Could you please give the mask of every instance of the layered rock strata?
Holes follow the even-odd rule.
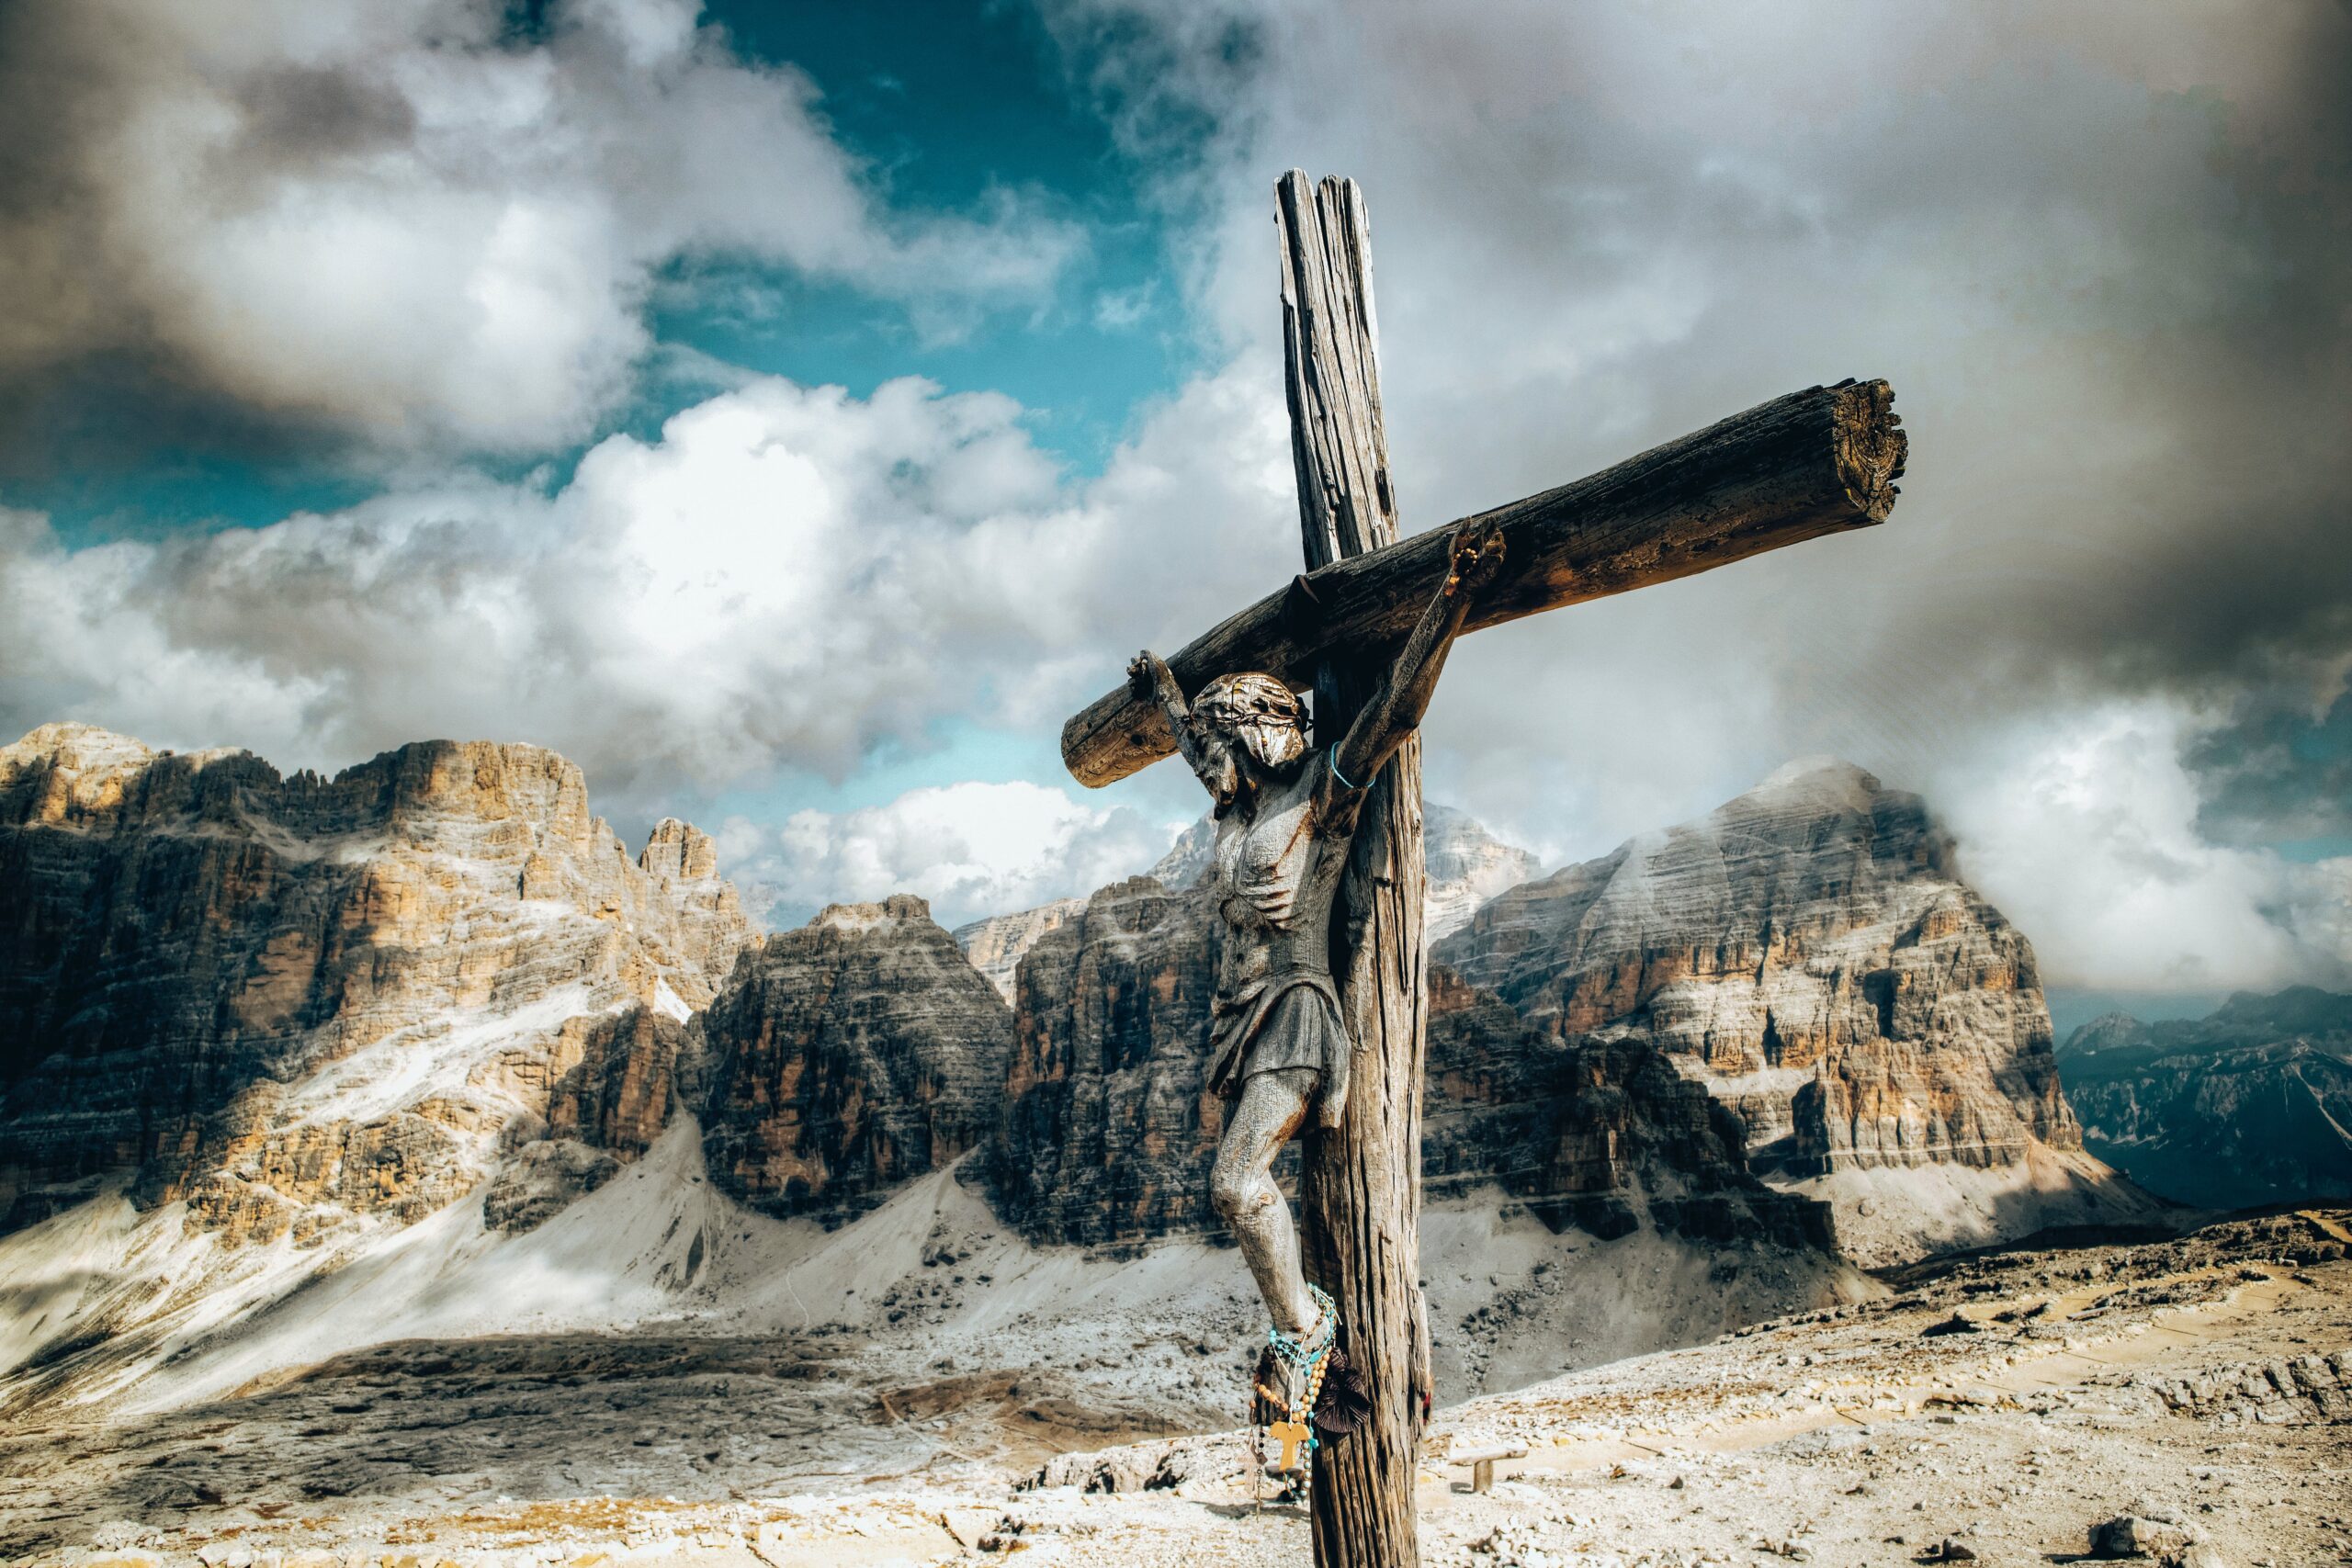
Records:
[[[709,998],[747,931],[704,835],[665,821],[637,861],[588,805],[579,769],[537,747],[433,742],[407,746],[334,776],[279,773],[244,751],[172,755],[85,726],[58,725],[0,750],[0,882],[10,893],[0,935],[0,1210],[14,1227],[115,1183],[145,1207],[185,1201],[191,1221],[239,1238],[318,1240],[361,1214],[410,1222],[472,1189],[519,1130],[640,1148],[669,1109],[663,1031]]]
[[[1013,913],[985,918],[954,929],[953,937],[972,964],[995,986],[1009,1005],[1016,1001],[1016,977],[1020,962],[1041,937],[1065,924],[1083,910],[1088,900],[1073,897]]]
[[[1208,1020],[1216,981],[1216,928],[1206,891],[1170,891],[1153,877],[1136,877],[1098,891],[1079,915],[1041,938],[1018,970],[1013,1048],[1005,1081],[1001,1129],[991,1160],[1000,1207],[1032,1239],[1088,1244],[1133,1243],[1174,1232],[1222,1228],[1207,1201],[1206,1171],[1222,1122],[1223,1103],[1204,1089]]]
[[[920,897],[899,894],[881,903],[832,906],[798,930],[774,935],[760,946],[702,1019],[711,1077],[703,1110],[706,1154],[715,1180],[734,1197],[774,1214],[811,1213],[836,1221],[872,1206],[897,1184],[948,1165],[994,1131],[1012,1042],[1012,1013],[989,979],[975,969]]]
[[[1489,1184],[1520,1200],[1555,1231],[1571,1225],[1606,1241],[1645,1227],[1702,1242],[1767,1241],[1789,1247],[1828,1249],[1836,1245],[1826,1204],[1771,1190],[1747,1171],[1740,1118],[1649,1045],[1627,1035],[1560,1042],[1528,1025],[1497,998],[1472,988],[1443,966],[1433,966],[1428,1042],[1428,1091],[1421,1151],[1424,1190],[1431,1200],[1467,1195]]]
[[[1701,820],[1635,840],[1607,855],[1502,894],[1433,953],[1471,985],[1503,998],[1537,1032],[1565,1044],[1634,1040],[1659,1051],[1741,1116],[1750,1161],[1791,1182],[1816,1179],[1840,1203],[1847,1239],[1884,1232],[1860,1249],[1883,1261],[1945,1241],[1970,1242],[2029,1228],[2071,1199],[2096,1200],[2110,1174],[2086,1156],[2054,1067],[2050,1019],[2026,938],[1961,879],[1952,845],[1919,801],[1845,763],[1796,764]],[[1996,1173],[1982,1195],[1847,1174],[1925,1168]],[[1878,1211],[1908,1205],[1915,1192],[1917,1211],[1902,1223]],[[1935,1234],[1955,1201],[1949,1236]]]
[[[1440,804],[1431,804],[1424,813],[1424,853],[1426,871],[1424,931],[1427,941],[1435,942],[1464,927],[1486,902],[1537,875],[1541,864],[1532,853],[1497,839],[1481,824],[1463,811]]]
[[[1203,1085],[1218,930],[1204,890],[1172,891],[1146,876],[1096,893],[1080,917],[1041,939],[1020,971],[1015,1043],[995,1165],[1000,1207],[1035,1241],[1134,1244],[1172,1232],[1222,1229],[1207,1201],[1207,1177],[1225,1108]],[[1440,970],[1434,976],[1422,1168],[1432,1198],[1469,1198],[1496,1186],[1558,1229],[1573,1226],[1608,1240],[1644,1227],[1705,1239],[1755,1239],[1810,1249],[1829,1244],[1826,1212],[1809,1200],[1773,1192],[1746,1172],[1738,1122],[1639,1040],[1566,1044],[1528,1026],[1506,1006]]]

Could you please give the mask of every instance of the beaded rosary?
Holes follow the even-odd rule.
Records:
[[[1255,1391],[1269,1405],[1282,1408],[1287,1416],[1259,1428],[1255,1450],[1262,1461],[1265,1438],[1269,1437],[1281,1445],[1280,1472],[1293,1476],[1294,1487],[1303,1482],[1312,1452],[1322,1445],[1313,1427],[1313,1417],[1329,1364],[1338,1322],[1337,1311],[1328,1293],[1311,1283],[1306,1287],[1319,1312],[1315,1327],[1304,1337],[1294,1337],[1271,1325],[1267,1333],[1270,1353],[1290,1368],[1305,1384],[1302,1400],[1295,1406],[1260,1382]]]

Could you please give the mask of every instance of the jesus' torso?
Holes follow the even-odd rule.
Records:
[[[1328,834],[1329,791],[1323,787],[1326,761],[1320,750],[1308,753],[1297,775],[1286,784],[1266,785],[1247,815],[1237,809],[1218,823],[1212,885],[1227,931],[1220,953],[1218,995],[1228,999],[1242,995],[1266,980],[1285,974],[1329,974],[1330,911],[1348,856],[1349,838]]]

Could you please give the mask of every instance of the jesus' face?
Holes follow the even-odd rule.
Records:
[[[1185,722],[1193,739],[1197,771],[1216,800],[1216,815],[1222,818],[1234,802],[1261,782],[1291,776],[1306,745],[1296,695],[1279,678],[1261,672],[1247,671],[1217,676],[1198,692]]]
[[[1230,730],[1213,725],[1203,725],[1199,740],[1199,764],[1201,780],[1214,796],[1216,814],[1222,817],[1237,797],[1243,781],[1239,750]]]
[[[1287,774],[1305,750],[1305,738],[1296,724],[1260,719],[1244,723],[1205,723],[1201,726],[1199,748],[1203,780],[1216,798],[1217,813],[1222,816],[1247,786]]]
[[[1304,752],[1305,741],[1299,727],[1294,722],[1267,719],[1236,725],[1232,731],[1234,737],[1262,771],[1271,773],[1281,773]]]

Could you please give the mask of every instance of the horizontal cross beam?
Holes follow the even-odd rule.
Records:
[[[1783,396],[1561,488],[1322,567],[1227,619],[1167,660],[1188,697],[1218,673],[1257,669],[1308,691],[1319,659],[1337,650],[1370,651],[1403,639],[1449,570],[1449,539],[1459,526],[1500,529],[1506,539],[1505,567],[1466,618],[1466,631],[1678,578],[1811,538],[1878,524],[1891,513],[1908,446],[1886,381],[1849,381]],[[1065,724],[1061,750],[1069,773],[1090,788],[1109,784],[1172,752],[1175,744],[1162,712],[1123,687],[1098,699]]]

